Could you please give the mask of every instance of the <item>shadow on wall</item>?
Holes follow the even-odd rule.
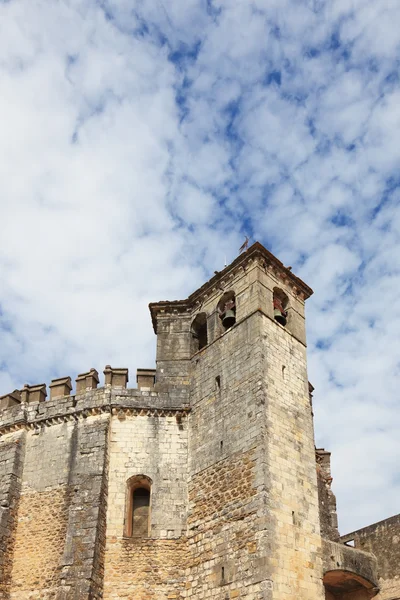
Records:
[[[208,345],[207,322],[207,317],[206,313],[202,312],[202,313],[197,314],[191,325],[191,353],[192,355],[203,348]]]
[[[352,572],[341,570],[333,570],[326,573],[323,580],[325,588],[325,600],[368,600],[377,594],[379,590],[374,585],[374,584],[362,577]]]

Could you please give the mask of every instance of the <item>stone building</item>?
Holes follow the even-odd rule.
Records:
[[[51,381],[49,399],[45,384],[29,385],[0,398],[0,600],[184,600],[317,600],[330,599],[360,600],[373,597],[388,600],[400,599],[400,516],[340,538],[337,527],[335,498],[331,490],[330,454],[322,449],[315,450],[310,385],[307,376],[304,304],[313,291],[257,242],[185,300],[150,304],[150,310],[157,341],[156,370],[137,370],[137,388],[129,389],[127,369],[106,367],[101,388],[95,368],[78,376],[74,395],[70,376]]]

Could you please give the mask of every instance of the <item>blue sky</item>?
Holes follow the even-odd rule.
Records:
[[[0,101],[2,134],[0,144],[0,201],[2,205],[2,229],[0,245],[0,393],[7,392],[28,382],[36,383],[110,364],[130,367],[132,387],[136,368],[154,365],[155,342],[147,307],[149,301],[184,298],[236,255],[246,233],[264,244],[316,291],[307,304],[309,377],[316,389],[314,398],[317,444],[333,451],[333,472],[342,534],[398,512],[400,439],[399,382],[400,303],[397,298],[400,280],[400,135],[400,3],[396,0],[256,0],[252,2],[202,1],[70,1],[12,0],[0,3]]]

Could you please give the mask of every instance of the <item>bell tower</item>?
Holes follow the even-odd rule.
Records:
[[[150,304],[153,321],[158,338],[157,357],[157,387],[184,395],[189,406],[188,486],[189,500],[187,516],[188,555],[186,597],[193,600],[239,598],[250,600],[324,599],[313,427],[307,377],[304,303],[313,291],[260,244],[256,243],[232,263],[184,301]]]

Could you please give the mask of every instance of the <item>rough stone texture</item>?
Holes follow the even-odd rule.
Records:
[[[338,524],[336,504],[336,498],[331,489],[332,479],[330,465],[330,453],[322,449],[316,449],[316,456],[317,477],[318,485],[318,493],[321,531],[321,536],[329,540],[335,541],[339,540]]]
[[[14,554],[16,522],[18,510],[18,504],[20,495],[23,460],[25,449],[25,431],[20,431],[3,437],[0,441],[0,599],[5,600],[9,598],[11,579],[12,566]]]
[[[69,474],[69,482],[70,498],[67,529],[63,555],[61,562],[61,587],[57,596],[60,600],[85,599],[96,600],[102,596],[104,569],[104,559],[108,479],[108,438],[109,416],[105,414],[101,417],[89,417],[76,428],[71,446],[71,464]]]
[[[193,358],[191,400],[189,462],[189,541],[192,557],[187,574],[191,587],[187,595],[195,600],[205,597],[225,598],[226,594],[238,594],[242,598],[288,598],[291,594],[299,598],[323,598],[322,567],[320,556],[319,516],[311,410],[309,400],[304,346],[282,327],[259,312],[252,296],[245,288],[241,294],[237,312],[238,324]],[[203,488],[210,478],[214,486],[212,491]],[[218,473],[220,469],[223,476],[222,493]],[[238,476],[242,470],[244,479]]]
[[[322,545],[323,567],[324,573],[336,570],[345,571],[356,574],[368,581],[375,585],[378,579],[377,564],[377,560],[369,553],[352,548],[340,543],[324,540]]]
[[[69,464],[68,459],[68,449],[73,427],[69,424],[59,424],[52,427],[28,432],[26,438],[26,448],[14,549],[12,580],[10,591],[10,599],[24,599],[30,594],[32,598],[54,598],[59,582],[59,564],[62,554],[66,530],[69,498],[68,479]]]
[[[98,387],[98,373],[94,368],[78,376],[76,395],[70,394],[69,377],[53,380],[52,397],[47,402],[45,385],[23,387],[20,403],[6,402],[0,416],[0,600],[231,600],[321,600],[325,599],[361,600],[377,593],[374,556],[324,539],[337,540],[336,507],[330,484],[329,453],[318,451],[316,464],[312,416],[306,367],[304,300],[313,292],[258,243],[184,301],[150,304],[157,341],[157,370],[139,370],[138,389],[127,389],[128,369],[105,367],[105,387]],[[132,536],[132,499],[136,484],[150,490],[148,525],[142,523],[146,537]],[[274,320],[273,298],[277,287],[288,299],[288,320],[285,328]],[[225,331],[219,305],[227,294],[234,299],[236,323]],[[198,314],[207,326],[207,345],[200,350],[191,325]]]
[[[372,553],[377,557],[378,565],[379,585],[381,590],[376,600],[394,600],[400,598],[400,514],[369,526],[346,535],[341,538],[341,542],[346,542],[353,541],[355,548]]]
[[[109,485],[104,595],[104,599],[125,598],[152,598],[157,599],[181,597],[184,587],[184,567],[187,559],[186,528],[187,478],[187,419],[177,420],[176,415],[166,416],[143,416],[122,413],[111,422]],[[131,477],[145,475],[151,482],[151,523],[149,539],[124,538],[127,492],[127,482]]]

